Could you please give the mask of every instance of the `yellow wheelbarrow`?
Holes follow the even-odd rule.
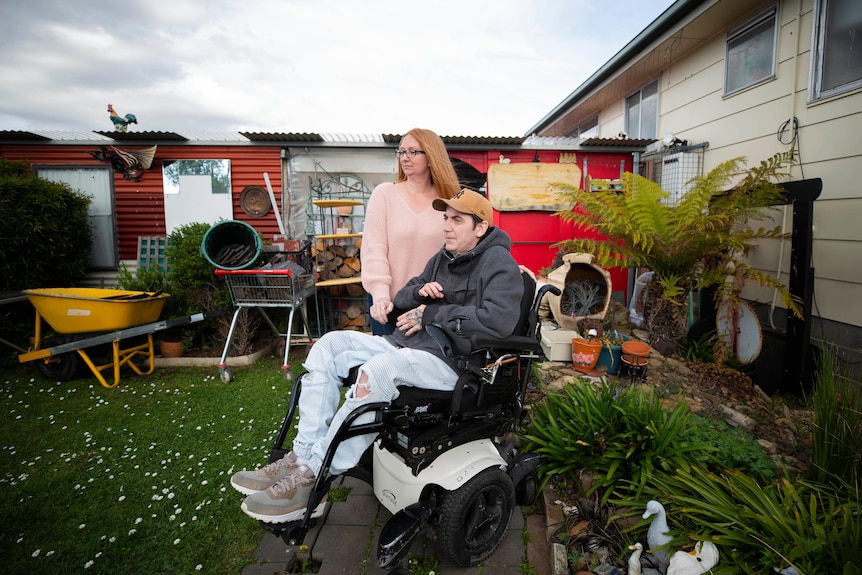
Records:
[[[91,288],[43,288],[23,291],[36,310],[34,348],[18,356],[19,362],[39,361],[37,368],[44,377],[64,381],[74,378],[82,360],[105,388],[114,388],[120,383],[120,367],[127,365],[139,375],[148,375],[155,371],[153,333],[162,330],[203,320],[216,314],[208,312],[156,322],[170,294],[123,290]],[[110,343],[112,350],[112,362],[97,365],[85,349]],[[53,329],[54,335],[43,338],[42,321]],[[113,383],[109,383],[101,373],[113,367]],[[127,347],[121,347],[121,340],[135,338],[135,343]],[[133,359],[146,358],[148,365],[141,367]],[[146,343],[140,343],[140,337],[145,335]]]

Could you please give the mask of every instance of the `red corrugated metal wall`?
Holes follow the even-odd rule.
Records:
[[[507,231],[513,239],[512,254],[519,263],[537,272],[550,266],[558,250],[551,246],[559,241],[587,235],[585,231],[575,228],[572,223],[566,222],[549,212],[541,211],[503,212],[494,210],[494,224]],[[593,179],[615,179],[620,177],[620,170],[631,172],[633,168],[633,159],[631,153],[595,152],[577,152],[577,164],[582,173],[585,169]],[[489,164],[499,163],[500,151],[464,151],[452,150],[451,155],[469,164],[487,175]],[[554,163],[559,162],[561,151],[546,151],[522,150],[502,153],[513,163],[531,162]],[[621,292],[628,298],[628,269],[609,268],[614,291]]]
[[[263,173],[268,172],[277,203],[281,204],[281,148],[277,146],[209,146],[165,145],[159,144],[152,167],[145,171],[140,183],[124,180],[121,174],[114,174],[114,189],[120,259],[136,259],[138,236],[162,236],[166,234],[164,208],[164,199],[161,168],[164,160],[201,159],[228,159],[231,163],[231,181],[233,200],[233,218],[247,223],[268,238],[279,231],[274,209],[262,217],[248,216],[238,203],[241,192],[247,185],[256,185],[266,188]],[[6,159],[16,161],[25,160],[32,164],[76,166],[107,165],[94,159],[87,152],[96,150],[95,146],[50,145],[4,145],[0,154]],[[150,146],[132,145],[119,145],[121,149],[140,149]]]

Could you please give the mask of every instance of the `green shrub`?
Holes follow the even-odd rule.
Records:
[[[667,410],[652,392],[645,392],[637,386],[619,390],[611,386],[597,386],[581,380],[569,385],[562,391],[549,394],[531,410],[529,426],[522,434],[523,450],[541,454],[542,460],[540,471],[543,483],[557,474],[575,478],[579,469],[593,472],[593,482],[586,493],[601,493],[601,503],[605,503],[615,489],[623,487],[626,480],[630,480],[631,489],[637,496],[649,482],[655,471],[685,468],[704,458],[709,446],[683,443],[680,434],[688,424],[689,414],[686,404],[680,401]]]
[[[733,469],[765,482],[772,481],[777,466],[763,451],[759,443],[741,428],[733,428],[721,422],[692,415],[689,426],[681,434],[681,439],[684,443],[707,445],[711,448],[707,453],[709,460],[709,467],[715,470]]]
[[[0,291],[10,291],[30,288],[75,286],[86,273],[89,265],[92,242],[92,234],[88,218],[90,197],[72,189],[66,184],[52,182],[30,175],[26,162],[11,162],[0,158],[0,212],[3,216],[3,225],[0,229]]]
[[[682,533],[671,542],[671,547],[677,547],[695,540],[710,540],[720,548],[721,562],[710,572],[715,575],[737,573],[774,573],[773,568],[781,569],[791,565],[804,574],[844,574],[859,573],[862,568],[862,508],[858,490],[846,484],[840,489],[815,482],[783,479],[762,486],[756,479],[737,471],[729,471],[719,474],[694,466],[671,474],[657,473],[653,479],[655,490],[649,489],[647,493],[665,505],[672,533]],[[644,501],[632,500],[617,501],[618,505],[639,504],[643,507]]]
[[[860,378],[858,373],[844,379],[838,372],[836,351],[827,348],[822,353],[816,369],[814,389],[810,398],[813,404],[814,416],[810,473],[812,479],[825,483],[845,482],[851,485],[858,485],[862,476],[862,389],[857,382]]]
[[[693,339],[686,337],[682,338],[679,343],[678,355],[686,360],[693,361],[701,361],[707,363],[712,363],[715,361],[714,352],[714,348],[717,338],[717,333],[715,329],[704,333],[698,339]]]

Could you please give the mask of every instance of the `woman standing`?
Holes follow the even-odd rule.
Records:
[[[390,334],[395,329],[394,296],[411,278],[420,274],[428,260],[439,251],[444,242],[440,214],[430,206],[435,198],[450,198],[460,191],[460,184],[442,139],[435,133],[427,129],[413,128],[404,135],[396,152],[398,159],[398,175],[395,182],[379,184],[374,190],[367,205],[361,252],[362,285],[369,297],[372,331],[375,335]]]

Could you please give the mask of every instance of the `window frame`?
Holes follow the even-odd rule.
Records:
[[[637,90],[632,92],[625,97],[624,102],[624,122],[625,130],[629,138],[636,139],[658,139],[659,109],[658,101],[660,94],[660,78],[657,77],[644,84]],[[655,131],[652,135],[646,135],[643,133],[644,121],[644,98],[643,94],[645,90],[655,85],[655,106],[653,124]],[[636,134],[631,128],[630,123],[631,119],[629,110],[633,107],[629,104],[631,98],[636,95],[640,98],[636,105],[638,112],[638,128]]]
[[[808,99],[808,103],[814,103],[858,90],[862,87],[862,74],[855,80],[827,89],[822,89],[824,65],[826,58],[826,50],[827,32],[826,28],[829,2],[837,2],[842,0],[815,0],[812,21],[812,36]]]
[[[730,29],[727,33],[725,39],[723,97],[728,97],[772,80],[776,77],[779,26],[779,9],[776,3],[759,12],[742,23]],[[772,20],[771,57],[767,72],[759,76],[746,79],[731,87],[730,83],[734,70],[731,66],[736,60],[730,56],[734,48],[744,44],[745,36]],[[753,37],[759,38],[760,34]]]

